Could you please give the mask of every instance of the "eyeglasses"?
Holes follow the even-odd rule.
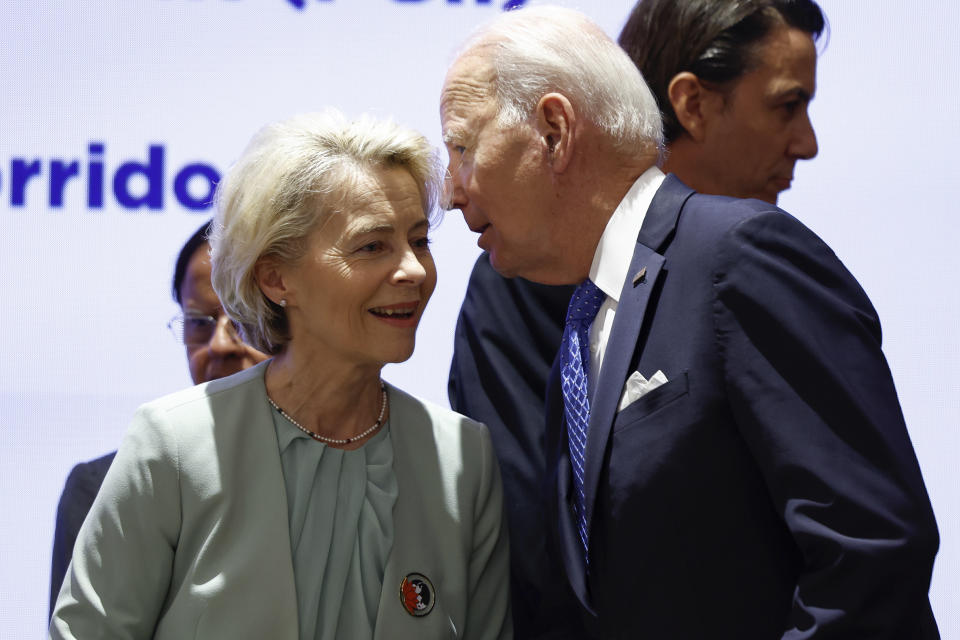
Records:
[[[454,209],[453,203],[454,195],[454,176],[448,165],[444,170],[444,177],[442,189],[440,196],[440,205],[444,211],[449,211]],[[455,172],[459,172],[463,164],[463,157],[462,153],[457,162]]]
[[[445,211],[451,211],[453,208],[452,204],[453,200],[454,185],[453,182],[453,176],[448,167],[445,170],[439,205]]]
[[[236,341],[240,341],[238,328],[225,314],[217,317],[187,311],[177,314],[166,324],[177,341],[189,346],[196,346],[206,344],[213,338],[221,318],[225,321],[227,334]]]

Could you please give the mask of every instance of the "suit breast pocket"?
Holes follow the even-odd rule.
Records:
[[[647,393],[639,398],[617,414],[614,421],[613,428],[614,433],[627,429],[641,422],[649,416],[688,395],[689,387],[687,371],[683,371],[680,375]]]

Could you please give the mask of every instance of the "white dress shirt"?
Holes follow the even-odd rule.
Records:
[[[626,280],[634,252],[638,235],[647,211],[656,192],[665,178],[665,174],[655,166],[643,173],[634,183],[608,221],[597,247],[588,276],[606,296],[590,329],[589,393],[592,399],[601,368],[607,343],[611,332],[620,294]]]

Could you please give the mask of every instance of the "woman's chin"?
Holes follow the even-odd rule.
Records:
[[[410,359],[414,352],[414,345],[412,342],[408,345],[399,345],[395,348],[390,350],[390,353],[385,354],[384,362],[396,364],[404,362]]]
[[[413,354],[413,349],[407,351],[402,354],[398,354],[390,358],[387,363],[397,364],[402,363],[410,359]]]

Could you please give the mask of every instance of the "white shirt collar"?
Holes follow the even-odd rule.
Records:
[[[644,172],[633,184],[608,221],[597,247],[588,277],[610,298],[617,303],[628,272],[635,249],[637,238],[647,211],[656,192],[665,178],[665,174],[654,166]]]

